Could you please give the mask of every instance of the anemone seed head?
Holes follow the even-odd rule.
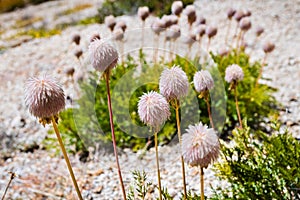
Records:
[[[149,8],[146,6],[142,6],[144,7],[139,7],[138,10],[138,15],[142,20],[143,21],[147,20],[146,19],[149,15]]]
[[[30,113],[34,116],[40,118],[50,117],[57,114],[65,108],[65,96],[63,90],[57,81],[53,78],[46,75],[41,78],[32,77],[27,80],[25,87],[25,103],[28,108]]]
[[[170,116],[171,114],[169,109],[169,105],[166,99],[160,94],[154,91],[150,91],[150,92],[143,94],[140,98],[138,104],[138,114],[142,122],[149,126],[156,128],[163,124]]]
[[[239,65],[235,64],[231,64],[233,65],[228,66],[225,71],[225,81],[228,81],[226,82],[231,83],[233,81],[238,81],[243,80],[244,76],[243,70],[242,69]]]
[[[183,9],[183,5],[182,1],[174,1],[172,4],[171,8],[172,14],[179,16],[181,13]]]
[[[160,77],[159,85],[160,93],[164,96],[165,96],[167,100],[176,99],[180,100],[183,97],[187,96],[189,87],[189,84],[187,76],[185,72],[178,66],[174,66],[170,69],[166,68],[164,69]]]
[[[103,72],[108,69],[111,69],[115,67],[118,61],[118,53],[116,49],[111,45],[109,43],[102,40],[101,40],[96,39],[92,41],[89,46],[89,50],[90,60],[93,67],[98,71]]]
[[[212,89],[214,86],[214,82],[212,77],[209,71],[205,70],[201,70],[201,71],[196,72],[193,79],[194,84],[196,91],[200,93],[201,92]]]
[[[186,129],[186,133],[182,135],[182,155],[186,163],[187,163],[191,166],[198,166],[206,168],[210,164],[215,161],[218,157],[220,152],[220,145],[218,137],[213,129],[208,127],[200,122],[200,123],[193,126],[189,125],[188,129]]]

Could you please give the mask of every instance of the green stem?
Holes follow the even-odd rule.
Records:
[[[10,179],[6,187],[3,195],[1,199],[2,200],[4,200],[5,197],[9,187],[13,179],[15,178],[16,174],[12,172],[11,173]]]
[[[71,177],[75,188],[79,199],[82,200],[83,200],[82,196],[80,191],[74,174],[72,168],[71,164],[69,159],[65,148],[59,132],[54,116],[51,116],[51,119],[53,126],[54,129],[60,146],[65,160]]]
[[[158,139],[157,132],[155,129],[155,135],[154,133],[155,139],[155,145],[156,157],[157,173],[158,178],[159,194],[159,199],[162,200],[162,195],[161,182],[160,171],[159,164],[158,149]]]
[[[179,142],[180,146],[180,151],[182,146],[181,130],[180,125],[179,112],[180,104],[178,100],[176,100],[175,111],[176,109],[176,119],[178,135]],[[184,200],[187,198],[186,184],[185,171],[185,166],[183,156],[181,155],[182,174],[183,183],[184,193]]]
[[[115,133],[114,129],[113,116],[111,103],[110,88],[109,83],[110,69],[103,73],[105,73],[105,76],[107,91],[108,105],[110,121],[110,125],[112,137],[114,153],[118,170],[118,173],[121,187],[123,195],[124,200],[126,200],[126,194],[124,185],[123,181],[120,167],[118,157],[117,149],[116,144]]]

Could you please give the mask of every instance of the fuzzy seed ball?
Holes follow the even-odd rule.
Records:
[[[204,35],[206,30],[206,26],[203,24],[199,25],[194,29],[194,31],[195,35],[198,35],[199,39],[200,38]]]
[[[236,10],[232,8],[230,8],[227,12],[227,18],[231,20],[234,15],[236,12]]]
[[[214,86],[214,81],[209,71],[205,70],[201,70],[201,71],[196,72],[193,79],[194,86],[196,90],[196,91],[200,93],[205,91],[208,90],[212,89]]]
[[[97,40],[97,39],[92,42],[91,42],[89,46],[89,50],[90,60],[93,67],[98,71],[103,72],[107,70],[107,69],[111,69],[115,67],[118,61],[118,53],[116,49],[113,46],[106,42],[102,40]]]
[[[264,28],[260,26],[256,28],[256,36],[258,37],[264,32]]]
[[[182,135],[182,155],[186,163],[192,166],[199,166],[205,168],[210,164],[214,162],[218,157],[220,153],[220,145],[218,137],[213,129],[208,127],[200,122],[200,123],[193,126],[189,125],[188,129],[186,129],[186,133]]]
[[[112,32],[116,24],[116,20],[114,16],[112,15],[108,15],[110,16],[106,16],[104,20],[105,25],[106,25]]]
[[[172,4],[171,8],[172,14],[179,16],[182,12],[183,8],[183,4],[182,1],[174,1]]]
[[[208,26],[206,29],[205,33],[206,33],[209,38],[210,38],[214,37],[217,33],[217,28],[216,27]]]
[[[170,116],[171,115],[168,102],[167,101],[162,95],[154,91],[150,91],[149,93],[146,93],[141,96],[138,103],[138,114],[142,122],[151,127],[156,128],[163,124]]]
[[[53,116],[57,114],[65,108],[65,97],[64,92],[62,88],[58,82],[53,78],[46,75],[41,78],[32,77],[28,79],[26,83],[25,90],[25,103],[28,108],[30,113],[34,116],[40,118],[44,118]]]
[[[188,45],[192,45],[196,40],[196,35],[193,33],[189,33],[189,35],[185,38],[183,42]]]
[[[239,65],[235,64],[231,64],[233,65],[228,66],[225,71],[225,81],[229,83],[233,82],[234,81],[238,81],[243,80],[244,76],[243,70],[242,69]]]
[[[269,53],[273,51],[275,48],[275,44],[270,42],[267,42],[263,45],[263,49],[265,53]]]
[[[81,38],[79,34],[75,34],[74,36],[73,34],[72,41],[73,42],[77,45],[81,44],[80,43],[80,40]]]
[[[194,5],[189,5],[185,8],[184,12],[185,14],[188,18],[188,22],[190,25],[194,23],[192,22],[195,22],[197,17],[196,15],[196,11]]]
[[[152,23],[151,28],[155,34],[158,34],[156,35],[161,34],[159,33],[165,30],[165,24],[161,19],[157,19]]]
[[[142,20],[143,21],[147,20],[146,19],[149,15],[149,8],[146,6],[142,7],[139,7],[138,10],[138,15]]]
[[[179,36],[180,38],[181,33],[180,28],[178,25],[172,25],[166,32],[166,36],[167,40],[176,40]]]
[[[187,76],[185,72],[178,66],[174,66],[170,69],[166,68],[164,69],[160,77],[159,85],[160,93],[168,100],[176,99],[179,100],[183,97],[187,96],[189,87],[189,84]]]
[[[125,22],[124,21],[120,21],[116,23],[115,27],[116,29],[121,28],[123,31],[124,33],[127,28],[127,26]]]
[[[234,16],[233,16],[236,21],[239,22],[244,16],[245,18],[245,15],[243,11],[241,10],[239,10],[235,12]]]
[[[243,18],[240,20],[239,25],[240,29],[244,31],[248,31],[251,27],[251,22],[249,18],[245,17],[246,18]]]

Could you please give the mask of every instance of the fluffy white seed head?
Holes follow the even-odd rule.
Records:
[[[201,71],[196,72],[193,79],[194,86],[197,92],[204,92],[204,91],[212,89],[214,86],[214,81],[209,71],[205,70],[201,70]]]
[[[265,53],[269,53],[273,51],[275,48],[275,44],[270,42],[267,42],[263,45],[263,49]]]
[[[220,145],[218,137],[213,129],[208,127],[200,122],[199,124],[191,125],[186,129],[186,133],[182,135],[182,155],[186,163],[187,163],[191,166],[199,166],[205,168],[217,159],[220,153]]]
[[[193,5],[189,5],[185,8],[184,12],[185,16],[186,14],[188,18],[188,22],[190,25],[194,23],[192,22],[195,22],[197,17],[196,14],[195,6]]]
[[[110,16],[106,16],[104,20],[106,26],[107,26],[112,32],[116,24],[116,20],[114,16],[112,15],[108,15]]]
[[[217,33],[217,28],[212,26],[208,26],[207,28],[206,26],[206,32],[205,30],[206,35],[210,38],[214,37]]]
[[[180,38],[181,33],[180,28],[178,25],[172,25],[166,32],[166,39],[169,40],[176,40],[179,36]]]
[[[242,69],[239,65],[235,64],[231,64],[233,65],[228,66],[225,71],[225,81],[229,83],[233,82],[234,81],[239,81],[243,80],[244,76],[243,70]]]
[[[156,35],[160,34],[160,32],[164,31],[166,27],[165,28],[165,24],[161,19],[157,19],[152,23],[151,28],[155,34],[158,34]]]
[[[249,18],[247,17],[243,18],[242,18],[239,23],[239,25],[240,29],[244,31],[248,31],[251,27],[251,22]]]
[[[160,94],[154,91],[150,91],[149,93],[146,93],[141,96],[138,103],[138,114],[142,122],[149,126],[156,128],[162,125],[169,118],[171,114],[169,109],[169,105],[166,99]]]
[[[116,29],[121,28],[123,31],[124,33],[127,27],[126,23],[124,21],[120,21],[118,22],[117,22],[115,27]]]
[[[174,1],[172,4],[171,8],[172,14],[179,16],[181,13],[183,9],[183,5],[182,1]]]
[[[103,72],[108,69],[111,69],[115,67],[118,61],[118,53],[116,49],[111,45],[109,43],[102,40],[95,39],[94,41],[90,43],[89,47],[89,51],[90,59],[92,66],[98,71]]]
[[[34,116],[40,118],[44,118],[53,116],[57,114],[65,108],[65,97],[64,92],[59,83],[53,78],[46,75],[41,78],[32,77],[27,80],[25,88],[25,103],[28,108],[30,113]]]
[[[174,66],[170,69],[166,68],[164,69],[160,77],[159,85],[160,93],[168,100],[176,99],[179,100],[183,97],[187,96],[189,87],[189,84],[187,76],[185,72],[178,66]]]
[[[139,7],[138,10],[138,15],[141,19],[141,20],[145,21],[148,16],[149,16],[149,8],[146,6],[142,7]]]

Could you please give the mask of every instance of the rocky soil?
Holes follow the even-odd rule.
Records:
[[[95,15],[99,6],[101,6],[101,1],[87,1],[91,6],[83,10],[67,15],[61,15],[64,11],[86,2],[75,0],[69,1],[65,0],[48,2],[37,6],[32,6],[10,13],[0,14],[0,21],[0,53],[0,149],[1,153],[0,162],[0,194],[2,194],[9,178],[9,171],[16,172],[18,176],[13,182],[7,195],[8,199],[76,199],[75,194],[64,161],[61,156],[56,156],[42,149],[41,143],[47,133],[47,127],[43,128],[34,117],[30,116],[24,104],[24,83],[29,76],[38,75],[47,73],[55,75],[63,85],[67,95],[74,99],[76,95],[76,91],[65,71],[71,67],[75,67],[76,71],[84,74],[91,69],[88,63],[86,52],[91,36],[95,33],[100,33],[101,37],[112,37],[109,31],[103,24],[94,24],[86,26],[73,26],[66,29],[60,34],[47,38],[36,39],[26,36],[15,38],[11,36],[29,27],[16,27],[17,21],[21,19],[34,18],[43,18],[29,26],[53,28],[60,24],[74,22]],[[300,138],[300,63],[300,0],[285,1],[271,0],[264,1],[254,0],[229,1],[223,0],[210,1],[206,0],[199,0],[195,2],[198,14],[206,18],[208,24],[216,25],[219,30],[218,35],[212,40],[211,50],[216,52],[225,45],[224,40],[228,23],[226,19],[226,11],[231,7],[238,9],[247,9],[252,11],[251,19],[253,28],[246,35],[246,39],[249,43],[253,60],[263,60],[264,54],[261,47],[265,41],[273,41],[276,45],[276,49],[267,58],[268,66],[264,67],[263,77],[272,79],[266,82],[279,90],[274,96],[283,105],[280,114],[280,118],[285,126],[291,129],[295,137]],[[101,149],[86,163],[80,162],[78,156],[70,156],[80,186],[86,199],[121,199],[117,173],[111,149]],[[182,190],[178,145],[160,147],[160,155],[163,186],[168,187],[170,194],[177,200]],[[131,150],[120,150],[120,160],[127,190],[132,180],[131,170],[145,170],[148,174],[150,182],[156,183],[156,178],[153,148],[141,158]],[[128,30],[125,34],[125,52],[137,53],[141,39],[141,21],[135,16],[123,16],[116,19],[127,22]],[[187,168],[187,175],[188,189],[198,192],[199,173],[197,169]],[[70,41],[74,34],[80,34],[82,38],[80,46],[84,53],[80,64],[73,54],[78,47]],[[206,171],[205,181],[206,185],[226,187],[226,183],[221,182],[216,179],[212,170],[209,167]],[[145,46],[150,48],[154,46],[151,29],[145,28]],[[186,46],[182,42],[188,33],[184,31],[178,43],[178,53],[186,55]],[[257,26],[265,27],[265,31],[258,42],[254,42],[254,31]],[[155,17],[150,17],[147,21],[145,27],[149,27]],[[212,191],[209,187],[205,187],[206,195],[210,195]],[[184,28],[186,19],[182,19],[181,24]],[[113,42],[117,47],[119,43]],[[231,27],[236,27],[234,22]]]

